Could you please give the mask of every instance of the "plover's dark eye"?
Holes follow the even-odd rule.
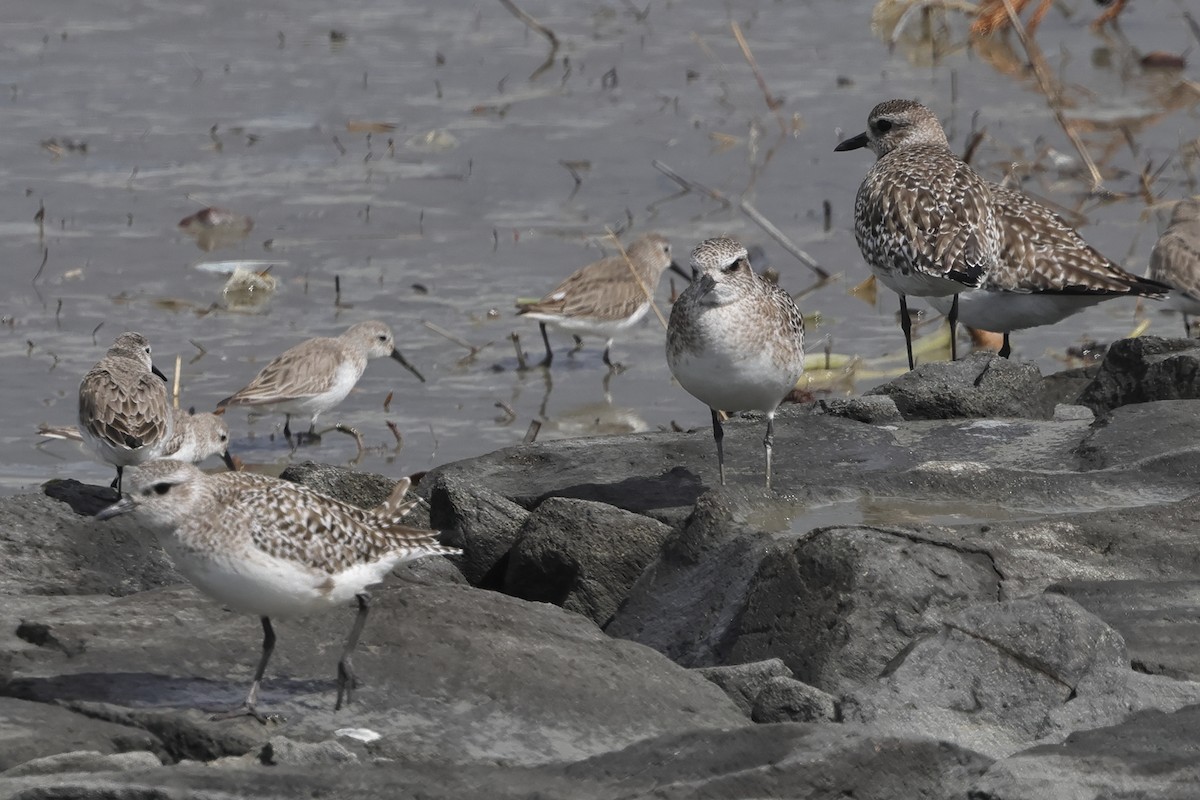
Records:
[[[893,128],[893,122],[887,119],[881,119],[876,122],[876,131],[880,133],[885,133],[889,131]]]
[[[171,484],[164,482],[153,484],[152,488],[155,493],[159,495],[165,495],[171,488]]]

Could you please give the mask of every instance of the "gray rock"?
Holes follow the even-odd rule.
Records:
[[[525,599],[551,603],[587,616],[602,627],[608,622],[648,563],[657,555],[671,529],[656,520],[599,503],[561,498],[549,498],[530,515],[510,556],[503,589],[509,594]]]
[[[508,564],[508,555],[529,515],[528,511],[497,493],[478,484],[457,479],[450,475],[442,474],[435,477],[430,496],[430,527],[446,532],[445,543],[462,548],[464,553],[459,565],[470,584],[491,589],[501,589]]]
[[[385,501],[396,484],[395,479],[371,473],[357,472],[349,468],[309,461],[290,464],[280,475],[282,479],[294,482],[361,508],[371,508]],[[419,510],[414,508],[414,515]]]
[[[1033,363],[1000,358],[991,353],[977,352],[959,360],[926,363],[890,382],[870,390],[867,395],[884,395],[892,399],[903,418],[908,420],[933,419],[1008,417],[1046,419],[1052,416],[1055,402],[1044,390],[1041,373]]]
[[[588,759],[522,768],[485,762],[451,763],[444,758],[376,762],[369,767],[290,766],[214,769],[204,766],[162,768],[135,775],[68,775],[10,781],[3,788],[13,794],[34,788],[40,797],[96,797],[144,800],[165,797],[244,797],[271,800],[304,796],[351,797],[361,800],[389,800],[396,797],[467,800],[525,800],[536,797],[569,797],[573,800],[623,800],[630,798],[737,800],[749,797],[850,797],[867,800],[920,797],[930,800],[960,800],[993,763],[988,757],[935,740],[889,737],[858,725],[745,725],[727,730],[701,730],[659,735]]]
[[[972,800],[1044,800],[1048,798],[1067,800],[1099,798],[1154,798],[1158,800],[1192,800],[1200,779],[1200,706],[1193,705],[1172,713],[1147,711],[1135,714],[1113,726],[1074,732],[1060,744],[1034,747],[996,763],[971,788],[969,796]]]
[[[272,736],[263,748],[260,755],[262,763],[269,765],[309,766],[338,765],[357,762],[359,757],[338,741],[329,740],[318,742],[307,742],[295,741],[285,736]]]
[[[1127,404],[1163,400],[1200,398],[1200,342],[1192,339],[1167,339],[1151,336],[1115,341],[1109,348],[1094,379],[1080,394],[1078,402],[1099,414]]]
[[[768,680],[755,699],[751,717],[757,723],[794,722],[813,722],[834,721],[837,716],[837,700],[832,695],[789,677],[777,676]]]
[[[171,759],[207,760],[257,750],[274,734],[303,742],[324,741],[339,727],[369,728],[382,734],[370,747],[376,757],[527,764],[584,758],[667,732],[745,724],[744,716],[718,688],[645,647],[606,637],[588,620],[560,609],[466,587],[390,581],[373,594],[372,611],[353,662],[364,683],[348,710],[333,712],[335,663],[353,617],[352,609],[276,624],[278,643],[259,699],[264,712],[283,714],[286,722],[264,726],[248,718],[213,722],[205,712],[236,706],[248,687],[261,636],[256,619],[224,611],[186,586],[120,598],[78,598],[28,615],[63,640],[82,640],[85,649],[70,659],[57,649],[40,648],[15,663],[14,675],[2,692],[33,701],[64,703],[76,711],[143,726],[163,742]],[[0,637],[0,647],[28,646]]]
[[[1136,404],[1117,408],[1096,421],[1075,450],[1079,468],[1089,470],[1128,468],[1148,459],[1159,462],[1169,459],[1177,462],[1190,460],[1196,451],[1191,437],[1164,437],[1151,449],[1147,447],[1149,437],[1154,436],[1154,431],[1187,430],[1194,425],[1200,424],[1200,404],[1190,400],[1169,400],[1158,402]]]
[[[0,774],[18,765],[69,752],[86,751],[107,755],[127,750],[149,750],[162,753],[162,745],[154,735],[140,728],[87,718],[60,707],[8,697],[0,697]]]
[[[780,659],[770,659],[758,662],[714,667],[696,668],[696,672],[720,687],[742,710],[747,716],[751,715],[756,698],[771,679],[778,677],[790,678],[791,672]]]
[[[1046,591],[1069,597],[1118,631],[1125,640],[1133,668],[1139,672],[1195,681],[1200,679],[1200,652],[1196,645],[1200,638],[1200,580],[1134,580],[1088,581],[1078,580],[1053,584]]]
[[[894,399],[886,395],[864,395],[855,397],[835,398],[821,401],[821,407],[827,414],[872,424],[891,424],[904,420]]]
[[[925,541],[896,530],[834,527],[823,529],[770,550],[747,587],[744,607],[727,640],[729,660],[750,661],[774,657],[782,658],[798,679],[830,692],[840,692],[877,677],[889,661],[917,635],[938,629],[941,617],[976,601],[997,599],[1000,579],[987,553]]]
[[[155,754],[144,751],[137,751],[121,753],[101,753],[97,751],[74,751],[37,758],[12,767],[0,773],[0,778],[11,778],[36,775],[48,775],[68,772],[83,773],[137,771],[159,767],[163,764]]]
[[[893,734],[935,735],[995,756],[1007,755],[1039,741],[1059,741],[1073,730],[1118,722],[1132,710],[1149,705],[1174,709],[1200,696],[1200,685],[1168,687],[1166,678],[1147,683],[1128,668],[1128,657],[1120,635],[1072,601],[1054,594],[1036,598],[973,606],[946,619],[943,630],[916,642],[899,657],[877,686],[860,688],[842,699],[841,709],[844,720],[875,723]]]
[[[0,567],[0,594],[53,594],[76,593],[124,595],[181,581],[152,534],[126,516],[103,522],[94,520],[95,512],[113,502],[112,489],[87,486],[76,481],[52,481],[45,486],[45,494],[26,494],[0,498]]]

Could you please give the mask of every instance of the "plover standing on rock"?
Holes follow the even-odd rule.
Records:
[[[610,360],[610,351],[615,336],[637,324],[650,309],[651,299],[664,271],[669,268],[690,279],[689,275],[673,262],[670,245],[666,237],[651,233],[638,238],[621,254],[600,260],[579,269],[538,302],[519,304],[518,315],[538,321],[545,347],[545,357],[539,366],[549,367],[554,357],[547,331],[547,324],[577,336],[584,335],[598,336],[606,339],[603,362],[613,370],[621,367]]]
[[[957,357],[954,337],[958,316],[958,294],[981,285],[1000,260],[1002,238],[990,188],[987,182],[951,151],[944,131],[936,116],[919,102],[893,99],[879,104],[869,114],[867,131],[840,143],[835,149],[841,151],[868,147],[878,156],[858,190],[855,203],[855,236],[864,258],[876,277],[900,296],[900,324],[905,335],[909,367],[914,368],[911,327],[905,296],[951,297],[948,316],[951,330],[952,358]]]
[[[219,402],[217,407],[242,406],[269,409],[285,413],[284,436],[291,440],[290,419],[292,415],[308,415],[310,422],[307,439],[316,439],[315,424],[320,414],[338,405],[350,392],[361,377],[370,358],[390,357],[399,362],[423,382],[425,378],[405,358],[396,347],[391,329],[380,321],[368,321],[354,325],[338,337],[309,339],[291,348],[267,364],[246,387]]]
[[[713,238],[703,242],[692,252],[691,265],[700,272],[674,303],[668,324],[666,355],[671,372],[685,390],[710,407],[721,483],[725,484],[721,411],[757,410],[766,414],[765,457],[765,484],[770,489],[775,410],[800,378],[804,369],[803,316],[788,293],[753,272],[744,246],[729,238]]]
[[[257,708],[258,692],[276,640],[271,619],[301,616],[356,600],[358,611],[338,664],[336,711],[351,701],[357,680],[350,660],[370,609],[366,588],[380,582],[398,563],[427,556],[459,554],[460,550],[438,544],[437,532],[406,527],[401,519],[416,503],[402,503],[409,479],[399,482],[386,503],[372,510],[361,509],[293,483],[249,472],[225,472],[209,475],[188,463],[159,459],[131,472],[129,494],[96,516],[102,520],[130,512],[155,533],[181,573],[202,592],[236,611],[260,616],[264,635],[261,654],[250,690],[242,706],[223,716],[249,715],[267,721]]]
[[[117,475],[111,486],[120,492],[124,467],[140,464],[159,457],[173,433],[173,422],[164,375],[152,364],[150,343],[141,333],[127,332],[118,336],[103,358],[84,376],[79,387],[78,404],[79,431],[85,445],[103,461],[116,467]]]

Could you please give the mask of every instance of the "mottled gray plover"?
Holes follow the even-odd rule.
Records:
[[[222,418],[216,414],[205,412],[198,413],[171,408],[173,434],[161,450],[160,458],[198,463],[214,455],[219,455],[230,469],[237,468],[228,450],[230,436],[228,427]],[[39,426],[38,433],[45,438],[79,442],[84,442],[78,426],[53,426],[44,424]]]
[[[773,419],[777,408],[804,372],[803,316],[788,293],[753,272],[744,247],[734,240],[722,237],[704,241],[692,252],[691,265],[699,274],[681,294],[672,308],[667,333],[666,356],[671,372],[683,388],[710,408],[721,483],[725,484],[721,411],[757,410],[766,413],[767,425],[764,441],[767,489],[771,486]]]
[[[291,440],[290,421],[291,415],[306,415],[310,420],[309,439],[316,439],[315,423],[320,414],[338,405],[350,392],[361,377],[369,359],[388,356],[399,362],[423,382],[425,377],[409,363],[395,346],[393,333],[387,325],[376,320],[355,324],[338,337],[309,339],[291,348],[267,364],[246,387],[219,402],[217,407],[240,406],[267,408],[285,413],[284,435]]]
[[[965,291],[959,296],[958,320],[967,326],[1003,334],[1002,358],[1011,355],[1010,331],[1052,324],[1097,303],[1119,297],[1142,296],[1161,298],[1168,287],[1125,271],[1093,248],[1057,214],[1018,190],[991,184],[993,206],[1001,227],[1003,241],[999,264],[987,274],[980,288]],[[943,313],[951,311],[951,299],[944,297],[929,297],[929,303]]]
[[[116,467],[117,475],[111,486],[120,492],[124,468],[158,458],[174,432],[164,375],[152,364],[150,343],[141,333],[126,332],[118,336],[103,358],[84,376],[79,387],[78,408],[79,429],[83,442],[99,459]]]
[[[358,611],[338,664],[336,711],[349,702],[358,683],[350,660],[370,610],[367,587],[379,583],[400,562],[432,555],[460,553],[437,542],[437,532],[406,527],[401,519],[416,503],[402,503],[409,481],[403,478],[385,504],[367,511],[289,482],[253,473],[227,472],[207,475],[189,463],[159,459],[130,472],[130,493],[98,514],[100,520],[131,512],[157,535],[177,567],[199,590],[236,611],[260,616],[263,633],[262,650],[251,687],[242,705],[221,717],[247,714],[265,722],[257,707],[259,689],[275,643],[272,619],[301,616],[356,600]]]
[[[941,124],[930,110],[916,101],[892,100],[878,104],[869,114],[867,131],[840,143],[835,149],[841,151],[869,147],[878,157],[857,192],[855,204],[855,235],[864,258],[878,279],[898,294],[910,370],[914,365],[906,295],[952,298],[948,316],[951,328],[952,358],[957,357],[954,337],[958,316],[958,293],[980,286],[997,264],[1001,253],[1001,235],[989,184],[950,150]]]
[[[579,269],[538,302],[519,304],[518,315],[538,321],[545,346],[545,359],[538,365],[548,367],[554,358],[546,327],[550,325],[576,336],[588,335],[606,338],[603,362],[611,368],[620,368],[610,360],[610,350],[615,336],[637,324],[650,309],[651,299],[664,271],[669,268],[690,279],[689,275],[673,262],[669,242],[665,237],[653,233],[640,236],[626,249],[625,254],[602,259]]]
[[[1183,316],[1186,336],[1190,337],[1192,333],[1189,315],[1200,314],[1200,198],[1188,198],[1180,201],[1175,207],[1169,224],[1154,245],[1149,262],[1148,277],[1173,287],[1166,301],[1166,307],[1180,312]]]

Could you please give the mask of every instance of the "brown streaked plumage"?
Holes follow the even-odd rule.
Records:
[[[195,413],[171,407],[173,434],[163,447],[159,457],[198,463],[214,455],[220,455],[230,469],[237,469],[228,451],[229,429],[223,419],[215,414],[203,412]],[[38,427],[38,434],[48,439],[58,439],[83,443],[82,435],[78,426],[54,426],[43,424]]]
[[[102,460],[116,467],[117,476],[112,485],[120,492],[124,467],[139,464],[158,457],[173,433],[172,418],[164,377],[152,364],[150,344],[144,335],[127,331],[118,336],[103,358],[84,376],[79,387],[78,402],[79,431],[84,444]]]
[[[369,359],[387,356],[399,362],[423,382],[425,378],[404,357],[395,346],[393,333],[387,325],[378,321],[368,321],[354,325],[338,337],[309,339],[293,347],[267,364],[247,386],[218,403],[218,409],[230,406],[268,407],[285,413],[284,435],[290,439],[290,416],[305,415],[310,419],[309,437],[315,439],[315,423],[320,414],[338,405],[350,392],[361,377]]]
[[[1001,238],[989,184],[951,151],[939,120],[927,107],[911,100],[892,100],[878,104],[869,114],[867,131],[840,143],[835,150],[842,151],[868,147],[878,156],[858,190],[855,203],[855,235],[863,256],[877,278],[898,294],[910,368],[914,365],[906,296],[952,297],[950,318],[952,333],[958,318],[954,310],[959,292],[981,285],[1000,258]]]
[[[1003,342],[998,354],[1007,358],[1011,353],[1010,335],[1012,331],[1056,323],[1088,307],[1113,298],[1143,296],[1158,299],[1163,298],[1166,287],[1159,282],[1134,275],[1108,259],[1085,241],[1076,230],[1050,209],[1017,190],[992,184],[993,203],[1001,228],[1003,242],[1000,261],[978,289],[965,291],[959,298],[958,318],[964,325],[1002,334]],[[945,314],[950,308],[946,298],[930,298],[930,303]]]
[[[519,305],[518,315],[538,320],[547,353],[540,366],[549,366],[554,358],[545,326],[550,325],[576,335],[595,335],[606,339],[603,362],[611,368],[620,368],[610,360],[610,349],[615,336],[639,322],[649,310],[651,297],[666,269],[671,268],[688,277],[672,260],[670,245],[665,237],[652,233],[638,238],[626,249],[625,254],[602,259],[579,269],[539,301]]]
[[[776,409],[798,381],[804,370],[804,318],[789,294],[752,271],[745,248],[732,238],[718,237],[701,242],[692,253],[691,264],[699,275],[680,295],[673,306],[667,330],[666,357],[670,371],[683,388],[710,408],[721,483],[725,483],[723,452],[723,430],[719,411],[762,410],[768,421],[764,440],[766,488],[771,488],[774,417]]]
[[[409,484],[405,478],[385,503],[371,510],[361,509],[293,483],[253,473],[231,472],[206,475],[191,464],[159,459],[131,472],[130,495],[100,513],[99,520],[131,512],[156,533],[178,569],[202,592],[237,611],[260,616],[264,633],[262,651],[251,688],[243,705],[230,715],[248,714],[265,721],[257,709],[257,694],[276,639],[270,618],[292,617],[342,605],[354,597],[359,609],[339,662],[337,708],[350,701],[357,682],[350,659],[369,612],[368,587],[381,581],[398,563],[426,556],[461,552],[438,543],[438,533],[406,526],[401,519],[416,503],[402,501]]]
[[[1176,204],[1169,224],[1154,245],[1149,261],[1148,278],[1170,285],[1173,289],[1166,302],[1167,307],[1180,312],[1183,316],[1186,337],[1192,335],[1189,315],[1200,314],[1200,197],[1183,199]]]

